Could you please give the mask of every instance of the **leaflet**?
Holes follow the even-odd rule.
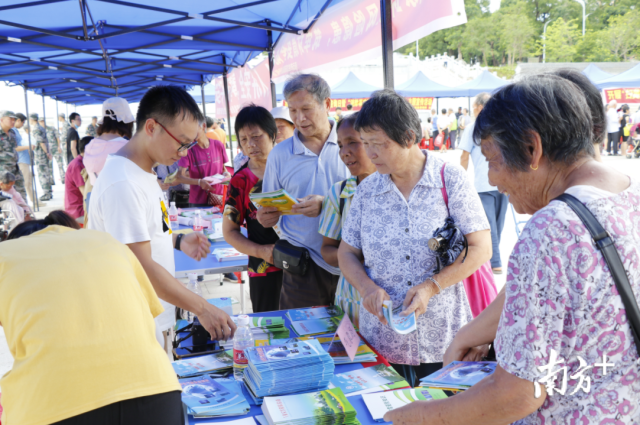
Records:
[[[298,336],[304,336],[328,334],[335,333],[343,316],[336,316],[322,319],[314,319],[302,321],[292,322],[291,327]]]
[[[443,399],[448,397],[442,390],[421,388],[419,387],[412,389],[406,389],[379,393],[363,395],[363,399],[373,419],[377,422],[384,422],[383,416],[388,412],[407,405],[415,401]]]
[[[467,389],[476,384],[486,377],[494,373],[497,363],[495,362],[468,362],[454,361],[442,369],[428,376],[421,379],[421,385],[430,387],[450,389]]]
[[[336,374],[331,381],[329,388],[333,388],[337,387],[341,388],[345,395],[350,396],[410,387],[409,383],[390,366],[380,364],[374,366],[340,374]]]
[[[289,215],[294,214],[291,209],[293,205],[298,203],[298,201],[284,189],[280,189],[276,191],[260,193],[253,193],[249,194],[250,200],[258,207],[275,207],[284,215]]]
[[[403,310],[402,304],[395,308],[392,307],[392,302],[388,300],[383,302],[383,313],[389,324],[389,325],[396,333],[404,335],[414,332],[417,328],[416,316],[414,312],[407,316],[401,316],[400,314]]]
[[[248,413],[250,407],[243,394],[236,386],[222,383],[226,380],[215,380],[205,376],[200,376],[179,380],[183,390],[181,397],[183,402],[187,407],[188,413],[195,417],[207,417],[230,416],[240,415]]]
[[[319,319],[340,316],[344,314],[342,310],[339,306],[335,305],[334,306],[300,309],[295,309],[289,310],[286,314],[289,319],[293,322],[298,321],[304,321],[314,319]]]
[[[200,375],[205,373],[229,369],[233,367],[233,360],[232,351],[230,350],[203,356],[179,360],[172,362],[171,364],[179,378],[183,378]]]

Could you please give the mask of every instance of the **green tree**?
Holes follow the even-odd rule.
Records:
[[[609,50],[604,45],[602,41],[603,37],[603,31],[597,31],[587,30],[585,37],[581,38],[579,42],[576,45],[576,53],[575,60],[582,62],[604,62],[613,61],[614,59]]]
[[[483,65],[486,66],[490,63],[495,65],[496,59],[496,48],[498,48],[500,40],[496,19],[496,14],[474,20],[466,24],[465,39],[465,46],[468,51],[476,51],[481,52]]]
[[[508,65],[513,65],[516,61],[527,55],[531,48],[533,43],[533,38],[536,32],[530,18],[522,12],[524,2],[520,2],[512,7],[505,9],[501,16],[499,28],[500,28],[500,35],[501,43],[508,57]]]
[[[605,30],[601,31],[601,39],[602,44],[611,54],[614,60],[622,60],[627,61],[634,57],[633,53],[640,44],[640,38],[638,31],[638,25],[640,25],[640,13],[636,10],[632,10],[623,15],[614,16],[609,19],[609,27]]]
[[[563,18],[559,18],[548,25],[546,36],[546,62],[572,62],[577,54],[577,45],[581,39],[581,33],[576,23],[571,21],[567,22]],[[539,51],[541,54],[544,41],[539,41]]]

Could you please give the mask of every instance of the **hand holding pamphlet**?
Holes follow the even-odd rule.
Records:
[[[258,207],[276,207],[280,213],[284,215],[290,215],[295,214],[291,209],[293,205],[298,203],[298,201],[284,189],[280,189],[276,191],[260,193],[253,193],[249,194],[250,200]]]
[[[392,301],[387,300],[383,302],[383,313],[390,327],[397,333],[403,335],[414,332],[417,328],[416,316],[414,312],[407,316],[401,316],[400,314],[403,310],[402,304],[395,308],[392,307]]]
[[[421,401],[441,399],[447,398],[447,396],[442,390],[422,388],[418,387],[413,389],[405,389],[393,391],[371,394],[367,394],[363,395],[363,399],[373,419],[377,422],[384,422],[384,415],[388,412],[407,405],[415,401]]]
[[[228,174],[215,174],[217,175],[209,176],[205,177],[202,179],[211,185],[222,184],[228,184],[232,177]]]
[[[177,175],[179,171],[179,169],[176,169],[176,170],[165,177],[164,182],[165,184],[174,183],[177,179]]]

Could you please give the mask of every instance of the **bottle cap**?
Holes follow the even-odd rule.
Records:
[[[170,202],[170,206],[175,206],[176,202],[175,204],[175,201],[171,201],[173,202]]]
[[[250,317],[247,315],[239,315],[238,318],[238,325],[241,326],[248,326],[250,322]]]
[[[198,277],[197,273],[188,273],[188,277],[189,281],[196,281]]]

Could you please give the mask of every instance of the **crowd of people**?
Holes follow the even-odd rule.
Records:
[[[26,221],[14,228],[0,248],[5,264],[0,272],[0,320],[17,363],[1,383],[7,423],[102,423],[117,410],[133,424],[178,424],[182,419],[177,383],[160,348],[167,349],[176,307],[193,312],[215,340],[232,338],[236,326],[228,315],[188,289],[175,278],[174,249],[198,260],[210,254],[210,243],[202,233],[173,234],[167,212],[167,190],[190,186],[189,205],[197,207],[223,202],[223,236],[228,243],[248,256],[249,291],[254,312],[339,304],[362,335],[411,385],[454,360],[481,360],[495,350],[497,372],[465,392],[445,400],[417,402],[388,413],[384,419],[398,424],[447,423],[634,422],[640,413],[639,359],[629,319],[610,269],[579,216],[557,196],[571,194],[593,213],[617,248],[633,291],[640,294],[640,220],[640,182],[601,163],[600,149],[606,137],[613,153],[620,141],[609,126],[615,111],[618,129],[635,121],[626,107],[604,106],[597,89],[579,72],[564,70],[527,78],[474,98],[472,111],[444,109],[425,126],[410,103],[391,89],[374,92],[359,111],[330,116],[330,85],[316,74],[298,74],[288,79],[283,92],[288,106],[272,110],[249,104],[240,110],[233,125],[239,148],[226,198],[202,178],[227,172],[226,136],[217,133],[218,123],[203,116],[193,98],[181,88],[160,85],[146,92],[134,117],[124,99],[106,100],[94,137],[77,138],[78,115],[71,118],[65,142],[73,157],[66,170],[70,215],[56,211],[43,220]],[[473,295],[463,282],[488,262],[494,273],[503,273],[499,247],[505,212],[510,202],[518,213],[532,214],[509,259],[506,285],[482,313],[472,313]],[[590,389],[557,394],[544,384],[544,364],[561,357],[573,387],[581,373],[589,373]],[[403,336],[391,330],[381,310],[385,300],[417,317],[417,331]],[[442,267],[442,255],[429,241],[447,227],[464,237],[464,249]],[[274,207],[257,208],[248,195],[283,189],[297,199],[290,215]],[[450,140],[448,148],[463,150],[459,166],[420,146],[426,136]],[[2,177],[2,190],[18,194],[18,151]],[[63,379],[78,383],[51,397],[35,412],[27,407]],[[1,143],[15,145],[12,112],[3,112]],[[283,253],[299,260],[300,268],[277,268],[273,257]],[[466,176],[470,158],[474,165],[475,187]],[[178,171],[175,183],[166,184],[161,176]],[[45,156],[50,153],[44,136],[37,139]],[[615,370],[599,370],[597,362],[615,364]],[[24,209],[26,195],[17,195],[15,202]],[[37,117],[32,117],[31,131],[36,133]],[[476,284],[493,285],[491,277]],[[73,332],[59,331],[72,323]],[[35,260],[41,267],[28,267]]]

